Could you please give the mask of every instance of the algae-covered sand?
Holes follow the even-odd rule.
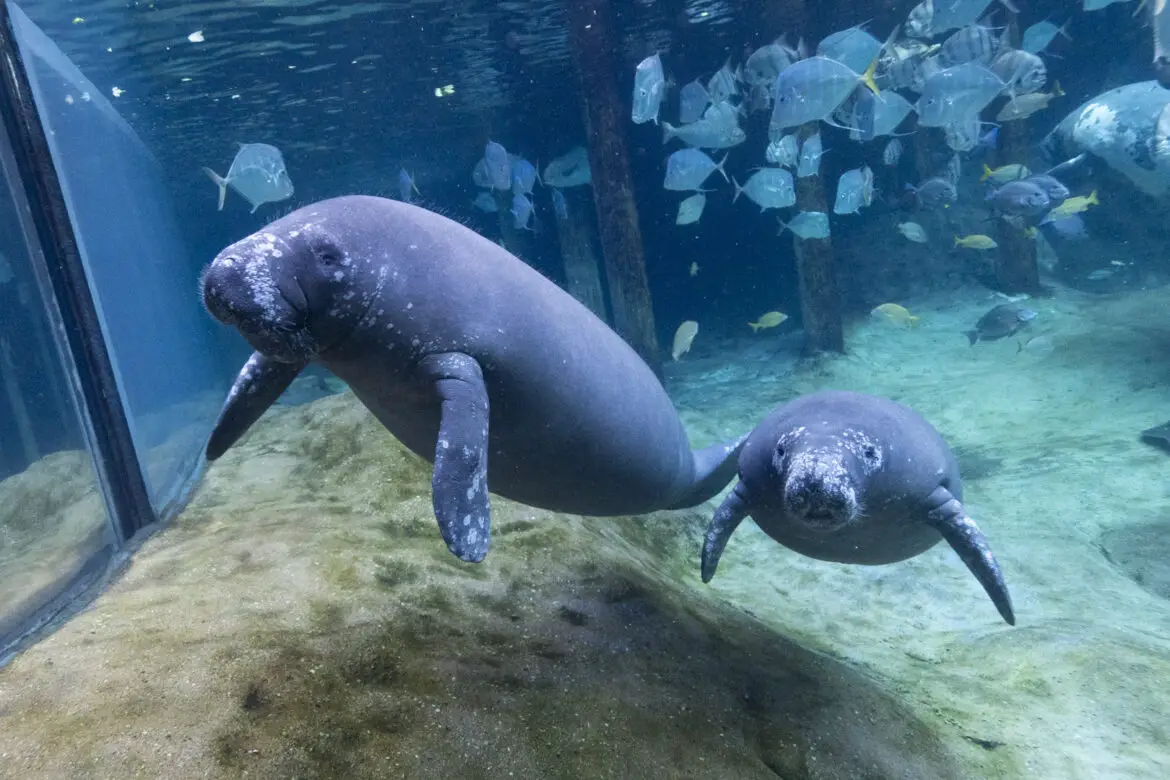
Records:
[[[803,361],[790,357],[790,336],[774,332],[721,350],[702,343],[669,373],[668,383],[697,445],[738,434],[793,394],[829,386],[881,393],[915,406],[951,440],[965,469],[967,505],[991,539],[1015,598],[1018,626],[1007,627],[954,554],[941,545],[910,562],[875,569],[808,561],[774,544],[746,522],[733,538],[710,588],[697,579],[697,541],[712,507],[640,518],[588,519],[555,515],[494,498],[494,547],[484,565],[461,564],[445,550],[431,514],[427,466],[397,445],[348,394],[269,413],[245,440],[212,467],[189,509],[169,529],[147,541],[118,582],[89,609],[0,671],[0,777],[379,777],[1042,778],[1157,777],[1170,772],[1170,609],[1164,588],[1170,524],[1165,478],[1170,456],[1137,441],[1136,431],[1170,419],[1170,326],[1159,328],[1160,292],[1107,300],[1066,293],[1032,303],[1040,312],[1031,334],[1049,333],[1055,349],[1047,357],[1008,340],[969,348],[959,332],[996,301],[972,291],[910,304],[924,318],[914,330],[865,319],[851,328],[849,356]]]

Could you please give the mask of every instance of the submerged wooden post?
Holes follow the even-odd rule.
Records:
[[[1037,294],[1041,292],[1035,239],[1029,236],[1024,227],[1019,227],[1003,219],[997,219],[996,241],[999,245],[995,269],[997,284],[1003,292]],[[999,129],[996,160],[997,166],[1013,163],[1027,164],[1030,160],[1030,143],[1026,118],[1003,122]],[[1021,41],[1017,22],[1013,19],[1005,36],[1013,46],[1018,46]]]
[[[841,300],[832,246],[831,237],[804,239],[794,235],[794,247],[799,283],[802,319],[806,336],[805,351],[825,351],[844,352]],[[816,211],[828,214],[829,208],[820,173],[816,175],[796,178],[796,205],[799,211]],[[801,142],[818,131],[817,122],[803,125],[800,131]]]
[[[603,321],[609,322],[601,280],[599,262],[593,248],[589,223],[584,210],[585,206],[579,193],[562,192],[566,209],[564,219],[559,214],[555,217],[568,292],[591,310]]]
[[[998,244],[998,252],[995,267],[996,281],[1002,292],[1037,294],[1041,291],[1037,258],[1036,241],[1022,228],[1002,218],[996,220],[997,226],[995,239]],[[997,159],[999,165],[1027,162],[1029,142],[1025,120],[1017,120],[1002,123],[999,132],[999,153]]]
[[[661,374],[661,358],[658,346],[625,137],[629,119],[629,108],[619,95],[615,70],[616,58],[609,0],[564,0],[569,22],[569,44],[583,105],[593,186],[593,194],[613,316],[613,327],[646,361],[656,373]]]

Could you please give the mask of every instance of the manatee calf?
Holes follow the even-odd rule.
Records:
[[[916,412],[888,399],[851,392],[827,391],[803,396],[773,411],[751,432],[739,456],[739,482],[717,510],[707,530],[702,553],[702,580],[710,582],[729,537],[747,515],[775,541],[797,552],[819,560],[872,565],[901,561],[922,553],[944,538],[983,586],[1006,623],[1015,624],[1011,600],[998,565],[982,532],[963,509],[961,482],[955,458],[938,432]]]
[[[203,302],[214,318],[237,328],[254,350],[232,388],[207,446],[208,460],[221,456],[312,361],[341,377],[381,423],[410,450],[433,462],[432,505],[444,540],[455,555],[471,563],[483,560],[489,548],[490,508],[488,490],[530,505],[583,515],[612,516],[694,506],[717,494],[735,475],[735,459],[743,440],[692,452],[678,415],[660,382],[633,349],[583,305],[498,245],[456,222],[416,206],[376,197],[346,196],[302,207],[220,252],[202,277]]]

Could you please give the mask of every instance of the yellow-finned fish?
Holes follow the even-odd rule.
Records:
[[[994,184],[1002,184],[1024,178],[1030,175],[1031,171],[1025,166],[1021,164],[1009,164],[992,169],[985,163],[980,181],[990,181]]]
[[[911,314],[907,309],[900,305],[893,303],[884,303],[874,308],[870,313],[875,316],[883,317],[891,322],[902,325],[914,326],[921,318]]]
[[[1100,202],[1097,197],[1097,191],[1093,190],[1089,196],[1078,196],[1069,198],[1048,213],[1043,221],[1045,223],[1061,219],[1085,211],[1092,205],[1099,205]]]
[[[749,322],[748,324],[752,329],[754,333],[760,330],[775,327],[783,323],[789,316],[778,311],[770,311],[761,316],[757,322]]]
[[[985,250],[997,248],[998,244],[991,237],[981,234],[972,234],[963,237],[955,236],[954,246],[980,250]]]

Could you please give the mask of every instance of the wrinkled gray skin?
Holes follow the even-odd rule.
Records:
[[[868,565],[886,564],[912,558],[945,539],[981,583],[1006,623],[1015,625],[1011,600],[997,563],[983,534],[961,505],[962,487],[957,464],[947,444],[933,427],[913,410],[884,398],[843,391],[823,391],[799,398],[773,411],[752,431],[739,456],[739,481],[716,512],[707,531],[702,552],[702,580],[710,582],[728,539],[747,515],[774,540],[799,553],[819,560]]]
[[[675,409],[654,373],[620,337],[576,300],[501,247],[446,217],[405,203],[373,197],[351,196],[327,200],[299,209],[223,250],[202,276],[205,307],[218,321],[235,326],[256,351],[238,376],[208,443],[207,458],[219,458],[313,360],[338,375],[386,428],[415,453],[433,462],[432,501],[443,538],[456,556],[472,563],[484,559],[490,543],[489,490],[532,506],[587,515],[621,515],[697,505],[719,492],[734,476],[740,442],[692,452]]]
[[[1141,191],[1152,196],[1163,196],[1170,190],[1170,115],[1170,92],[1152,80],[1122,86],[1105,92],[1087,101],[1069,114],[1048,134],[1043,143],[1046,155],[1055,163],[1086,154],[1082,164],[1099,159],[1127,178]]]

